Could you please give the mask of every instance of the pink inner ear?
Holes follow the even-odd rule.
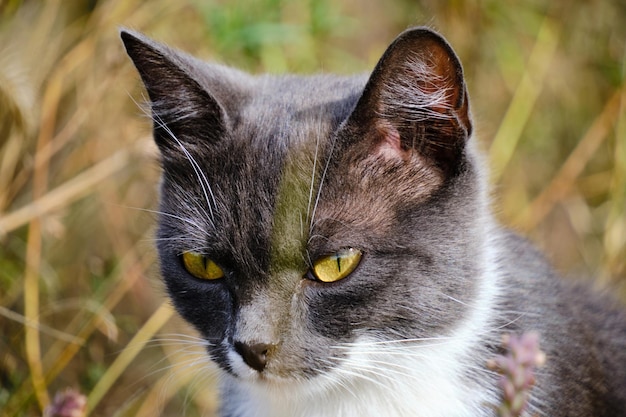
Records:
[[[381,156],[387,159],[397,159],[399,158],[404,159],[406,155],[407,151],[402,145],[399,131],[391,124],[384,120],[377,122],[377,128],[379,141],[376,148],[376,153]]]

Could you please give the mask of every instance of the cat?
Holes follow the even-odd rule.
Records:
[[[538,370],[525,416],[576,417],[626,416],[626,315],[615,302],[558,278],[540,253],[522,238],[498,225],[491,215],[484,163],[472,138],[473,126],[461,63],[446,39],[428,28],[418,27],[401,33],[386,50],[370,76],[299,75],[252,75],[221,65],[206,63],[126,29],[120,35],[150,97],[155,141],[159,149],[162,169],[157,247],[163,279],[177,312],[196,328],[206,342],[207,354],[220,368],[222,417],[406,416],[419,417],[494,416],[502,394],[497,385],[498,375],[485,364],[500,352],[501,335],[537,332],[548,362]]]

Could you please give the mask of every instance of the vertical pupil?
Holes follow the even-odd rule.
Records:
[[[341,259],[338,255],[336,258],[337,264],[338,272],[341,272]]]

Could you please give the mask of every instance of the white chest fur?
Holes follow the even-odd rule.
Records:
[[[250,386],[238,385],[231,388],[229,397],[222,399],[232,405],[237,404],[236,417],[366,417],[370,416],[453,417],[472,417],[484,415],[486,404],[493,403],[490,393],[482,387],[474,386],[464,378],[463,352],[465,347],[458,341],[434,340],[423,342],[418,346],[412,343],[393,347],[378,343],[357,342],[351,346],[354,351],[341,367],[329,374],[304,383],[295,383],[288,386]]]

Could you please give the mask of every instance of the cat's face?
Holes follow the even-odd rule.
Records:
[[[392,344],[423,343],[450,336],[468,320],[469,308],[477,301],[475,277],[480,274],[483,243],[483,191],[467,141],[471,133],[468,104],[460,63],[444,39],[424,28],[405,32],[390,46],[369,79],[362,77],[255,77],[224,67],[206,64],[135,34],[122,32],[122,38],[143,79],[152,103],[155,139],[161,151],[163,169],[158,244],[163,277],[175,307],[207,340],[209,354],[225,372],[242,380],[278,384],[311,379],[341,369],[366,347],[376,354]]]

